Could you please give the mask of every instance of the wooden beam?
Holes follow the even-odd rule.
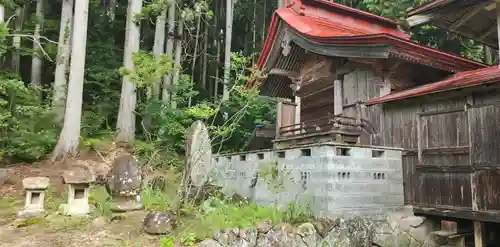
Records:
[[[484,223],[483,223],[479,221],[475,221],[473,222],[474,232],[474,247],[485,247],[483,240],[484,227]]]
[[[496,3],[492,3],[490,4],[484,8],[485,10],[490,11],[496,8]]]
[[[497,19],[496,17],[497,21],[497,31],[498,43],[499,53],[500,51],[500,0],[496,0],[496,13]]]
[[[268,75],[285,76],[291,78],[299,77],[301,75],[297,72],[291,71],[275,68],[272,68],[268,73]]]
[[[386,95],[390,93],[391,93],[391,86],[392,86],[391,82],[390,75],[389,71],[386,71],[382,74],[384,74],[383,79],[383,86],[382,84],[379,90],[379,96],[381,97]]]
[[[334,81],[334,115],[341,115],[343,112],[343,103],[342,84],[343,84],[342,81],[337,79],[337,80]]]
[[[295,124],[297,124],[301,123],[301,98],[297,96],[295,96],[295,100],[294,101],[296,105],[295,112]],[[300,128],[297,133],[295,134],[300,134]]]
[[[417,150],[418,164],[421,165],[422,165],[423,161],[422,156],[423,147],[422,146],[422,135],[421,118],[418,114],[416,117],[417,141]]]
[[[454,32],[457,29],[468,21],[475,16],[484,9],[485,6],[489,4],[488,2],[477,5],[473,8],[457,20],[451,24],[449,29]]]
[[[497,211],[492,210],[490,211],[474,211],[469,208],[459,207],[455,206],[435,205],[422,205],[418,203],[412,205],[416,215],[433,215],[437,216],[454,218],[470,220],[476,221],[491,222],[500,223],[500,216]]]
[[[280,135],[280,130],[282,123],[282,102],[278,102],[277,104],[276,121],[276,133],[275,135],[277,139]]]
[[[420,15],[415,15],[408,18],[407,17],[407,21],[410,27],[418,26],[419,25],[424,24],[431,21],[433,16],[434,15],[428,14],[422,14]]]
[[[493,25],[489,28],[489,29],[480,36],[479,36],[478,40],[481,42],[485,42],[483,41],[494,32],[497,30],[497,26]]]

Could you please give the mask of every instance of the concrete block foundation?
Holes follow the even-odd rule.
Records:
[[[250,199],[261,205],[275,204],[285,206],[292,202],[301,202],[308,203],[314,213],[318,216],[335,217],[339,216],[378,215],[382,217],[387,213],[403,207],[404,203],[402,164],[402,150],[393,148],[382,147],[346,145],[334,143],[323,143],[286,149],[265,150],[247,153],[240,153],[229,155],[215,155],[212,161],[215,167],[213,177],[216,184],[223,187],[226,192],[233,192]],[[252,179],[258,176],[257,183],[252,187]]]

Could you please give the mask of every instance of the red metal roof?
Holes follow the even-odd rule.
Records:
[[[407,13],[409,17],[410,16],[415,15],[442,5],[444,5],[451,2],[453,2],[456,0],[435,0],[435,1],[425,4],[416,8],[412,9]]]
[[[263,68],[266,62],[275,39],[279,21],[283,21],[298,33],[312,41],[324,44],[352,44],[371,45],[375,44],[390,45],[396,49],[395,53],[407,57],[415,58],[415,61],[431,66],[441,67],[445,67],[453,71],[460,71],[477,69],[487,66],[483,64],[461,57],[450,54],[410,41],[405,33],[398,29],[396,23],[381,17],[374,17],[374,15],[342,5],[321,0],[294,0],[293,3],[289,3],[287,8],[278,9],[273,16],[266,41],[263,46],[257,65],[258,68]]]
[[[423,85],[418,87],[403,91],[393,93],[377,98],[368,101],[367,104],[371,105],[383,103],[426,95],[450,90],[462,88],[497,82],[500,82],[500,66],[493,66],[485,68],[471,71],[459,72],[445,80],[429,84]]]

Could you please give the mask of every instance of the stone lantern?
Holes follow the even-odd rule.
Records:
[[[44,201],[46,190],[48,187],[50,181],[48,177],[30,177],[23,179],[22,183],[26,193],[25,200],[25,205],[22,211],[18,212],[18,216],[22,218],[31,217],[37,217],[42,215],[45,213],[44,206]]]
[[[84,216],[90,214],[90,207],[88,201],[89,193],[90,189],[90,185],[94,180],[92,174],[88,171],[82,171],[76,170],[74,171],[65,171],[63,174],[63,179],[64,183],[68,185],[68,200],[66,204],[61,204],[61,210],[63,214],[73,216]]]

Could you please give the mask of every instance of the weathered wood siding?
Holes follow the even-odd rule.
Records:
[[[470,177],[468,148],[469,138],[467,114],[465,110],[466,96],[457,98],[441,100],[437,97],[427,100],[423,103],[416,100],[405,102],[390,103],[383,106],[384,123],[381,130],[383,137],[383,145],[405,148],[407,151],[403,159],[405,186],[405,198],[407,203],[425,206],[462,207],[471,208],[471,182]]]
[[[470,124],[472,132],[470,141],[471,161],[476,170],[476,184],[478,196],[478,210],[500,210],[500,117],[500,92],[497,90],[490,90],[487,92],[473,94],[473,103],[469,111],[470,115]]]
[[[358,113],[363,118],[367,119],[377,130],[380,128],[380,107],[367,108],[362,104],[370,99],[379,96],[379,89],[383,83],[383,79],[371,70],[367,68],[365,69],[357,69],[344,75],[342,84],[343,96],[343,114],[350,117],[357,117]],[[367,144],[378,145],[380,142],[380,134],[370,135],[364,132],[360,138],[360,144]]]

